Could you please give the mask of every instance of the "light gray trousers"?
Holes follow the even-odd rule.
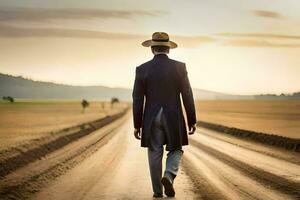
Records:
[[[166,121],[165,117],[163,113],[163,109],[161,108],[153,122],[152,133],[151,137],[150,146],[148,149],[148,159],[149,165],[152,184],[153,192],[157,194],[162,194],[162,186],[161,182],[162,174],[162,161],[164,149],[163,145],[165,141],[166,137],[166,129],[167,131]],[[170,151],[167,155],[166,164],[166,168],[164,172],[164,176],[166,176],[170,178],[172,182],[173,182],[177,174],[179,166],[183,152],[182,150],[176,150]]]

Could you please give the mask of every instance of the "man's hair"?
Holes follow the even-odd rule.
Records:
[[[166,46],[151,46],[152,51],[153,53],[156,52],[160,52],[169,53],[170,47]]]

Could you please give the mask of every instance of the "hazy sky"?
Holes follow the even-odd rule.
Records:
[[[139,45],[145,40],[150,38],[152,33],[156,31],[164,31],[169,33],[172,40],[178,43],[179,48],[171,51],[170,57],[187,63],[190,80],[193,87],[235,94],[275,93],[300,91],[300,0],[294,0],[148,0],[144,1],[140,0],[112,0],[106,1],[92,0],[10,0],[0,2],[0,72],[29,77],[37,80],[41,80],[78,85],[103,85],[115,87],[132,87],[135,71],[135,67],[153,57],[149,49]]]

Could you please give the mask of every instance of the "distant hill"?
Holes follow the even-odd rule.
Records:
[[[49,82],[35,81],[31,80],[18,76],[19,77],[3,74],[0,73],[0,97],[5,96],[11,96],[15,98],[28,99],[80,99],[84,98],[92,100],[108,100],[112,97],[116,97],[122,100],[130,101],[131,99],[132,90],[127,88],[114,88],[102,86],[75,86],[60,84],[53,83]],[[241,95],[233,95],[200,89],[193,89],[195,99],[207,100],[226,99],[249,99],[262,98],[261,96]]]
[[[196,99],[207,100],[239,100],[254,99],[254,96],[248,95],[234,95],[222,93],[207,90],[199,89],[193,89],[194,98]]]
[[[28,99],[80,99],[84,98],[92,100],[108,100],[112,98],[112,97],[116,97],[122,100],[129,100],[131,96],[131,89],[121,88],[113,88],[101,86],[75,86],[38,81],[29,80],[19,76],[17,77],[0,73],[0,99],[3,96],[11,96],[15,98]]]
[[[279,95],[273,94],[266,94],[254,95],[255,99],[260,100],[266,100],[271,99],[269,100],[276,99],[300,99],[300,92],[296,92],[296,93],[289,94],[285,94],[283,93]]]

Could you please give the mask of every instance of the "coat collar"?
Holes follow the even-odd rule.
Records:
[[[164,59],[168,58],[167,54],[156,54],[155,56],[154,54],[154,59]]]

